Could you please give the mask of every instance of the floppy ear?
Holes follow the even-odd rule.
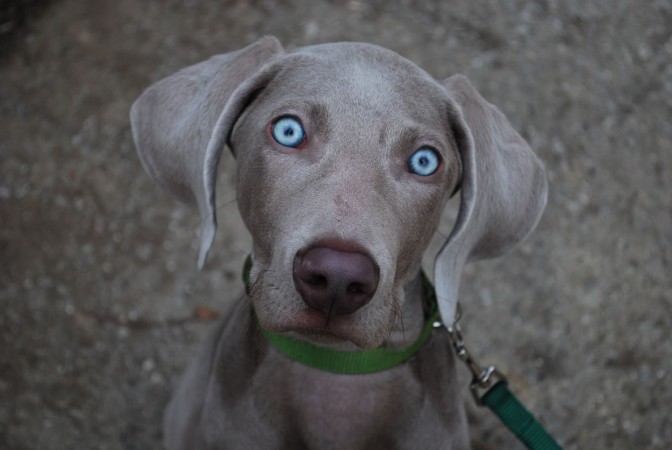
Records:
[[[275,37],[265,37],[238,51],[216,56],[206,61],[186,68],[150,86],[134,103],[131,110],[131,122],[134,141],[145,169],[168,191],[184,202],[199,209],[202,223],[199,268],[203,266],[216,231],[215,202],[215,188],[217,165],[232,128],[236,120],[253,95],[274,75],[268,63],[284,51]]]
[[[453,324],[460,277],[464,265],[470,261],[495,257],[510,251],[534,229],[546,204],[547,192],[547,182],[543,165],[524,140],[512,127],[506,118],[497,108],[486,101],[463,75],[455,75],[442,83],[452,101],[452,124],[461,158],[463,170],[460,190],[461,200],[457,221],[451,234],[437,256],[435,263],[435,281],[442,318],[447,325]]]

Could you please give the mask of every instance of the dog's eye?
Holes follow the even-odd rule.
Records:
[[[410,156],[407,163],[409,171],[414,174],[422,176],[429,176],[435,173],[439,167],[440,163],[440,156],[437,151],[429,147],[422,147]]]
[[[281,145],[286,147],[295,148],[299,147],[305,139],[305,133],[301,123],[298,119],[290,116],[283,116],[276,120],[272,125],[272,135],[275,141]]]

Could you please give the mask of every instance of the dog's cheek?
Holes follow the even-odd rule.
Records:
[[[265,193],[269,190],[265,181],[267,171],[264,163],[261,161],[254,165],[254,170],[248,168],[245,160],[239,161],[237,179],[237,194],[238,208],[242,219],[252,236],[255,246],[255,250],[267,248],[267,240],[270,239],[268,226],[264,226],[264,222],[263,218],[267,200]]]
[[[252,159],[241,161],[245,166],[240,165],[238,190],[239,206],[242,218],[253,238],[254,256],[255,262],[264,272],[264,285],[276,292],[284,305],[293,305],[300,303],[298,293],[294,286],[292,275],[294,256],[302,246],[302,237],[305,233],[305,227],[309,222],[311,212],[297,192],[297,181],[301,178],[297,175],[290,156],[258,152]]]
[[[444,202],[444,191],[437,189],[427,189],[422,195],[416,196],[399,205],[399,210],[404,212],[398,216],[401,223],[400,229],[405,232],[399,234],[399,242],[400,248],[397,265],[397,279],[401,281],[406,280],[409,275],[409,271],[420,261],[424,252],[428,246],[441,218]]]

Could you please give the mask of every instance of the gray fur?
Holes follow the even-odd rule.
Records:
[[[168,407],[164,424],[167,449],[271,448],[352,449],[386,448],[468,448],[468,431],[450,348],[445,336],[437,334],[413,359],[389,371],[367,375],[335,375],[302,366],[277,353],[259,334],[257,320],[265,328],[340,349],[402,347],[417,337],[423,322],[420,282],[420,260],[451,194],[459,187],[462,202],[455,228],[437,256],[434,273],[441,314],[446,324],[453,321],[461,268],[470,260],[494,257],[509,251],[533,230],[545,206],[547,187],[543,165],[499,111],[484,100],[464,77],[457,75],[440,83],[400,55],[376,46],[356,43],[326,44],[285,52],[275,38],[266,37],[247,47],[185,69],[151,86],[133,105],[131,117],[135,142],[146,169],[171,193],[199,209],[203,225],[199,265],[203,264],[215,232],[215,184],[217,161],[226,146],[235,154],[238,170],[237,194],[240,212],[253,237],[252,291],[225,315],[202,348]],[[381,270],[375,297],[360,310],[318,325],[292,282],[292,263],[299,249],[327,240],[348,241],[366,250]],[[306,148],[294,151],[282,148],[268,135],[271,120],[287,113],[300,118],[308,136]],[[411,153],[426,144],[440,151],[444,166],[434,175],[422,178],[406,172],[406,162]]]

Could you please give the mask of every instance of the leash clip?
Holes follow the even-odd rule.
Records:
[[[560,446],[533,416],[508,389],[506,378],[492,365],[484,369],[472,358],[465,345],[459,324],[462,315],[460,306],[458,302],[455,320],[451,326],[447,328],[439,319],[433,323],[434,328],[444,328],[449,337],[457,355],[467,366],[472,375],[470,390],[475,401],[480,406],[488,406],[502,422],[529,450],[563,450]]]
[[[483,405],[482,399],[489,390],[496,384],[502,381],[506,381],[506,377],[493,366],[489,366],[484,368],[475,361],[467,349],[462,334],[461,329],[458,323],[462,316],[461,306],[458,302],[457,309],[456,318],[453,324],[449,327],[444,327],[450,338],[458,358],[464,362],[471,373],[472,379],[470,386],[470,390],[475,401],[479,405]],[[441,322],[437,322],[433,325],[438,328],[444,325]]]

